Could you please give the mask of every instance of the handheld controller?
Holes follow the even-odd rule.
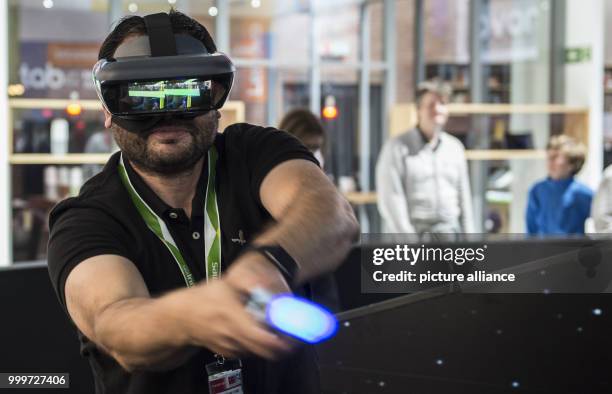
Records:
[[[274,295],[261,288],[255,288],[252,292],[246,307],[258,320],[266,324],[274,330],[309,344],[314,344],[322,342],[334,336],[337,329],[337,321],[333,314],[320,305],[305,299],[288,294]]]

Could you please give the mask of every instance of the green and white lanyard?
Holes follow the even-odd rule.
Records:
[[[212,146],[208,152],[208,179],[205,196],[204,207],[205,215],[203,236],[205,249],[206,271],[206,281],[220,278],[221,264],[221,248],[220,223],[215,186],[215,180],[217,156],[216,148]],[[119,175],[133,203],[148,227],[160,240],[167,248],[176,262],[184,278],[187,288],[196,284],[194,278],[166,224],[151,208],[138,193],[130,180],[121,154],[118,166]]]

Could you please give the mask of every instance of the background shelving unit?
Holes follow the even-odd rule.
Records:
[[[451,84],[453,91],[451,102],[459,103],[463,103],[471,101],[469,96],[470,90],[470,71],[469,64],[465,63],[432,63],[427,63],[425,69],[426,79],[439,78]],[[493,103],[510,103],[510,75],[511,65],[504,63],[492,63],[484,65],[484,72],[488,77],[486,82],[485,101]]]
[[[102,106],[98,100],[33,99],[16,98],[9,100],[8,122],[9,128],[7,139],[8,160],[11,168],[11,183],[10,196],[11,200],[12,246],[13,261],[30,261],[44,258],[48,233],[47,217],[50,209],[60,200],[66,196],[76,194],[82,182],[101,169],[112,153],[112,143],[95,153],[82,153],[84,140],[104,129],[101,114]],[[63,118],[69,120],[69,152],[75,153],[57,154],[50,153],[50,144],[43,144],[43,149],[33,149],[32,139],[43,137],[49,140],[51,118]],[[233,123],[243,122],[245,118],[245,104],[241,101],[228,101],[221,111],[220,130]],[[54,189],[57,193],[49,193],[45,175],[47,170],[56,170],[58,174]],[[61,180],[67,178],[59,175],[70,171],[80,172],[75,181],[71,177],[67,184]],[[80,107],[79,115],[70,115],[65,111],[69,105]],[[106,141],[112,141],[110,136],[106,130],[103,134]],[[84,127],[80,130],[75,125],[80,121]],[[17,145],[21,151],[14,152]],[[30,128],[26,133],[26,123]]]
[[[39,153],[13,153],[14,140],[13,140],[14,132],[12,128],[14,118],[13,114],[14,110],[21,109],[30,109],[34,110],[39,109],[62,110],[67,108],[71,104],[78,104],[82,110],[97,111],[102,111],[102,106],[98,100],[75,100],[53,99],[11,99],[9,102],[9,124],[11,128],[9,135],[9,163],[16,165],[39,164],[74,165],[77,164],[104,164],[108,159],[111,154],[70,153],[62,155]],[[245,115],[245,107],[243,102],[239,101],[227,101],[221,112],[222,115],[218,129],[223,130],[230,124],[244,121]]]

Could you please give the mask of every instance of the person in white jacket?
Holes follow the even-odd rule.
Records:
[[[467,165],[464,148],[460,140],[442,130],[448,119],[447,101],[450,95],[450,86],[436,81],[428,81],[419,86],[416,97],[418,121],[417,127],[387,141],[384,146],[378,160],[376,171],[376,183],[378,198],[378,207],[385,224],[385,231],[391,233],[469,233],[474,231],[473,215]]]
[[[595,228],[595,232],[600,233],[612,233],[612,164],[605,169],[602,180],[596,193],[592,203],[591,210],[592,222]]]

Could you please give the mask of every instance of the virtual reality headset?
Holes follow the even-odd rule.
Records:
[[[190,117],[221,108],[229,95],[233,82],[235,67],[229,57],[217,51],[212,39],[208,36],[202,41],[185,34],[173,34],[169,16],[165,13],[144,16],[148,36],[139,36],[128,40],[117,48],[113,59],[103,59],[97,62],[93,69],[93,77],[97,93],[106,110],[112,114],[115,120],[126,121],[144,121],[170,114]]]

